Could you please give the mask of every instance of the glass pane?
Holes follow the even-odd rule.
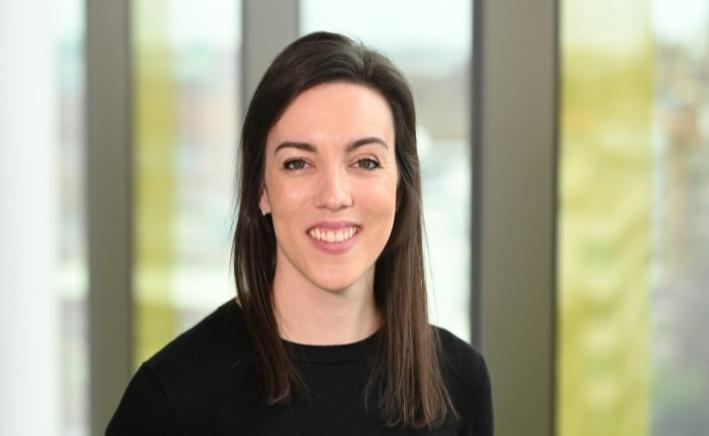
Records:
[[[562,4],[562,96],[559,241],[559,354],[557,431],[559,435],[687,436],[705,434],[709,426],[709,342],[703,338],[709,313],[709,294],[705,293],[709,274],[709,106],[707,98],[709,4],[704,1],[633,0],[589,2],[566,0]]]
[[[58,99],[57,114],[59,159],[59,251],[58,280],[60,323],[60,398],[61,435],[89,435],[89,367],[87,299],[88,279],[86,224],[84,114],[85,107],[84,52],[84,26],[85,4],[83,0],[60,0],[53,10],[56,14],[56,48]]]
[[[428,246],[427,255],[430,314],[433,322],[446,328],[465,339],[470,337],[469,303],[470,287],[470,202],[471,182],[469,126],[469,84],[472,32],[472,17],[471,2],[463,0],[448,1],[443,3],[431,0],[361,1],[355,3],[342,0],[302,0],[301,5],[301,34],[322,30],[343,33],[384,53],[404,72],[413,89],[417,110],[419,155],[421,160],[425,220]]]
[[[709,341],[705,337],[709,312],[709,186],[709,47],[709,5],[706,1],[686,0],[679,1],[657,0],[652,3],[653,15],[655,84],[653,146],[654,167],[653,180],[653,236],[654,250],[652,260],[652,350],[651,431],[656,436],[685,436],[706,434],[709,430]]]
[[[135,144],[135,277],[135,365],[141,363],[176,335],[235,294],[231,288],[229,260],[234,154],[237,138],[239,114],[240,2],[233,0],[208,0],[197,2],[186,0],[135,0],[133,6]]]

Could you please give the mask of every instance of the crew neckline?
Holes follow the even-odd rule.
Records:
[[[365,358],[370,355],[377,339],[380,335],[381,328],[362,340],[350,343],[334,345],[317,345],[297,343],[285,339],[281,339],[292,359],[297,361],[317,363],[339,363],[355,361]],[[231,300],[224,305],[232,308],[231,312],[235,314],[238,321],[246,328],[246,320],[244,316],[243,310],[235,300]]]
[[[341,363],[359,360],[364,358],[371,354],[371,351],[379,334],[379,329],[369,336],[361,340],[352,343],[332,345],[317,345],[296,343],[283,339],[282,340],[292,359],[299,361],[318,363]]]

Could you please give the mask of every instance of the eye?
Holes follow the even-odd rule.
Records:
[[[305,160],[299,159],[292,159],[284,162],[283,167],[284,169],[289,170],[300,170],[305,168],[306,164]]]
[[[359,168],[369,170],[373,170],[379,168],[380,166],[379,162],[373,159],[369,158],[361,158],[363,159],[359,159],[356,163]]]

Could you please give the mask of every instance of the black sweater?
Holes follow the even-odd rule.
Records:
[[[439,330],[444,356],[442,369],[446,386],[461,419],[433,431],[419,431],[385,426],[373,403],[366,410],[362,394],[368,375],[367,368],[373,352],[378,333],[356,343],[334,346],[315,346],[286,343],[297,369],[307,384],[309,395],[297,397],[287,405],[267,406],[259,400],[256,370],[249,358],[249,341],[243,313],[235,301],[230,301],[173,341],[141,366],[130,382],[106,432],[107,436],[130,435],[259,435],[411,435],[415,434],[492,436],[493,432],[490,383],[483,358],[467,344],[444,329]]]

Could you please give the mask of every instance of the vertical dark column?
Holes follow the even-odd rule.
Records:
[[[557,85],[557,1],[524,2],[509,0],[477,0],[475,9],[473,137],[474,149],[473,302],[479,318],[472,323],[480,329],[472,333],[487,359],[492,376],[497,434],[510,436],[553,435],[555,278],[555,248]]]
[[[252,96],[263,74],[275,56],[288,44],[297,38],[299,34],[299,2],[295,0],[242,0],[243,13],[242,64],[243,72],[242,79],[242,106],[244,115]]]
[[[103,433],[131,374],[131,218],[132,214],[131,169],[131,98],[130,1],[108,1],[86,0],[86,67],[87,93],[86,97],[88,214],[90,378],[91,434],[98,435]]]

